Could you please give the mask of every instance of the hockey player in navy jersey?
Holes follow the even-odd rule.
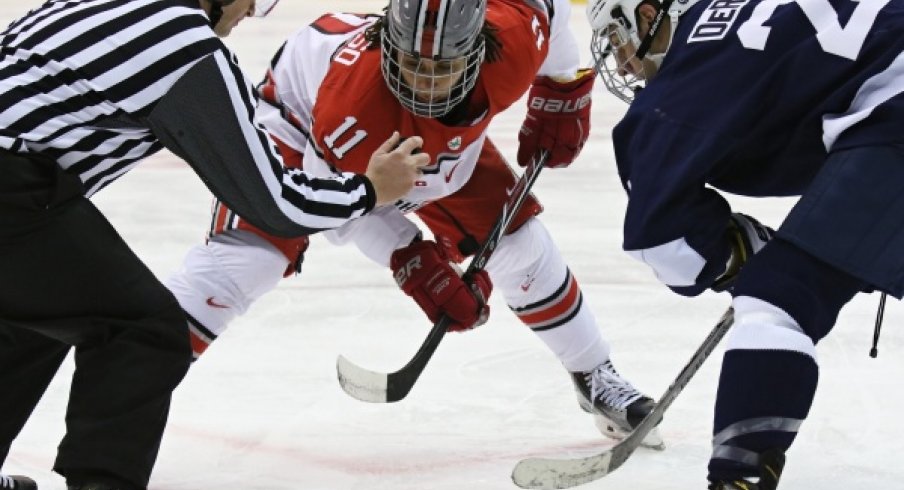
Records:
[[[904,1],[758,0],[596,0],[587,7],[594,34],[592,47],[598,73],[611,91],[632,105],[612,133],[619,174],[629,197],[625,220],[623,249],[650,266],[661,281],[681,295],[696,295],[708,288],[732,291],[736,320],[727,342],[716,401],[709,489],[776,489],[787,451],[813,402],[818,376],[815,345],[832,330],[840,309],[860,291],[873,288],[900,298],[904,292],[904,67]],[[751,196],[801,196],[775,234],[750,217],[734,212],[719,191]]]

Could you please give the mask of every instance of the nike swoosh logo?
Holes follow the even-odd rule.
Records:
[[[448,183],[450,182],[452,175],[455,171],[461,162],[459,161],[446,173],[445,178],[445,182]]]
[[[217,308],[225,309],[229,308],[229,306],[216,303],[214,300],[214,297],[210,297],[206,299],[206,304],[212,307]]]

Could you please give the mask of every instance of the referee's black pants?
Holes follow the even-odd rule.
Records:
[[[131,250],[91,202],[83,197],[79,180],[62,172],[54,162],[36,161],[0,151],[0,464],[71,347],[75,347],[75,367],[66,416],[66,433],[59,447],[54,469],[65,476],[99,471],[126,480],[139,488],[145,488],[157,455],[170,404],[171,394],[189,368],[191,353],[186,323],[178,302]]]

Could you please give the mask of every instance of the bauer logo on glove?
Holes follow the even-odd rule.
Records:
[[[549,98],[549,99],[538,96],[532,97],[528,103],[528,107],[535,110],[552,113],[572,113],[585,108],[591,104],[591,94],[588,93],[576,100],[566,100]]]
[[[482,270],[472,275],[470,283],[462,278],[460,269],[449,261],[442,248],[432,241],[417,241],[408,246],[397,250],[391,255],[390,264],[399,287],[407,294],[411,296],[431,321],[436,322],[443,314],[452,319],[448,331],[461,331],[471,329],[484,323],[489,315],[489,306],[485,303],[493,288],[487,272]]]
[[[519,133],[519,146],[516,160],[522,166],[526,166],[540,150],[548,150],[550,155],[545,166],[554,168],[568,166],[577,158],[589,135],[590,127],[591,94],[594,78],[593,70],[580,70],[573,80],[565,81],[545,76],[540,76],[536,78],[528,96],[528,111]]]

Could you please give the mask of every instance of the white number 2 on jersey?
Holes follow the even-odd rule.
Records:
[[[797,3],[817,31],[817,39],[823,51],[853,60],[857,58],[867,35],[879,12],[890,0],[855,0],[858,4],[845,27],[841,27],[837,13],[828,0],[764,0],[754,8],[750,18],[739,27],[737,33],[744,47],[750,49],[763,50],[772,28],[764,25],[771,17],[777,7],[784,4]]]
[[[545,40],[545,36],[541,29],[541,25],[539,19],[535,16],[533,16],[531,24],[533,30],[537,38],[536,43],[537,50],[541,50]]]

